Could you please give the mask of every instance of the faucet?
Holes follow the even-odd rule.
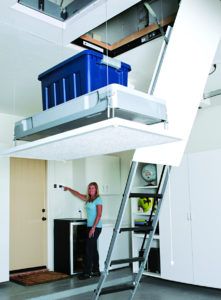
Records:
[[[81,220],[82,218],[82,210],[80,208],[78,211],[80,215]]]

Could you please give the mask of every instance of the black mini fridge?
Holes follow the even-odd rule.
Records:
[[[54,271],[60,272],[72,275],[79,273],[83,271],[83,267],[85,251],[86,222],[86,219],[68,218],[64,219],[55,219],[54,222]]]

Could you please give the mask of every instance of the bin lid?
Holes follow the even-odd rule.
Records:
[[[41,81],[44,77],[49,75],[51,73],[58,70],[59,68],[65,66],[63,65],[67,65],[75,60],[79,59],[80,57],[88,55],[95,56],[101,60],[102,60],[104,55],[102,53],[92,50],[85,50],[63,61],[49,69],[45,71],[38,76],[38,80],[40,80]],[[128,73],[131,69],[131,67],[130,65],[123,62],[121,62],[121,67],[128,69]],[[110,65],[109,67],[111,67]]]

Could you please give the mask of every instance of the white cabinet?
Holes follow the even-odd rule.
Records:
[[[161,250],[160,254],[161,258],[161,277],[166,279],[188,283],[193,283],[193,273],[191,227],[191,220],[190,207],[189,192],[188,169],[188,161],[185,156],[179,168],[172,168],[166,191],[164,200],[161,208],[160,221],[160,240]]]
[[[98,242],[99,262],[100,266],[100,271],[104,271],[104,264],[110,244],[113,232],[114,224],[103,224],[103,226],[101,234],[99,237]],[[112,255],[111,260],[115,260],[129,257],[129,234],[127,233],[123,233],[118,236],[116,243],[115,243]],[[122,264],[120,265],[114,265],[110,267],[110,269],[114,269],[119,268],[126,266],[128,266],[128,264]]]
[[[191,208],[192,238],[193,260],[194,283],[200,285],[218,288],[221,288],[221,278],[220,274],[221,266],[221,237],[220,233],[221,223],[221,219],[220,215],[221,209],[220,180],[221,164],[221,150],[206,151],[189,155],[190,192]]]
[[[160,220],[160,239],[161,261],[161,277],[167,279],[193,284],[217,288],[221,288],[221,279],[220,275],[221,265],[221,240],[219,232],[221,225],[220,210],[221,212],[221,197],[219,194],[221,161],[221,150],[215,150],[185,155],[181,166],[177,168],[173,168],[167,190],[165,201],[163,204]]]
[[[85,186],[91,182],[97,182],[99,186],[99,190],[101,195],[112,195],[121,193],[120,170],[120,161],[119,157],[106,155],[101,156],[91,157],[74,161],[73,160],[74,181],[73,186],[77,189],[84,193],[85,192]]]

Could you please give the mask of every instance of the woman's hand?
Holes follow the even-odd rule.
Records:
[[[93,237],[94,235],[95,229],[96,228],[92,227],[89,232],[89,238]]]
[[[69,191],[69,187],[63,186],[63,190],[65,191]]]

